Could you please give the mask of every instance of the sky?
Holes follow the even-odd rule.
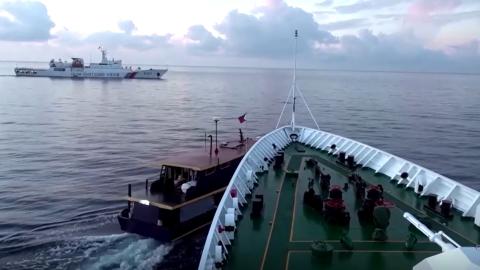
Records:
[[[0,0],[0,60],[17,61],[47,61],[53,58],[83,57],[87,62],[100,60],[99,45],[108,50],[110,58],[123,59],[124,63],[168,65],[270,67],[286,68],[291,66],[294,45],[293,30],[298,28],[299,36],[297,42],[298,66],[306,68],[361,70],[467,72],[480,73],[480,0],[242,0],[174,0],[97,1],[89,0],[76,1],[66,0]]]

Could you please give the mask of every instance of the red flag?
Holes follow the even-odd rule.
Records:
[[[244,114],[239,117],[238,118],[239,122],[242,123],[246,121],[245,117],[246,115],[246,113]]]

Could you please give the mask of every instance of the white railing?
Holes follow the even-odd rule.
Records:
[[[297,126],[295,132],[298,136],[298,141],[313,148],[326,150],[332,153],[344,152],[348,155],[354,155],[356,162],[377,172],[388,176],[399,184],[405,185],[405,188],[411,187],[414,191],[422,195],[435,194],[439,201],[446,199],[451,200],[454,208],[462,212],[463,217],[474,217],[480,201],[480,193],[477,191],[455,181],[416,164],[368,145],[334,134],[310,128]],[[237,216],[242,214],[239,208],[240,204],[246,203],[246,196],[251,193],[256,181],[255,173],[269,168],[264,158],[272,159],[278,150],[286,146],[291,142],[290,135],[292,131],[291,126],[284,126],[273,131],[260,138],[248,151],[238,166],[220,202],[211,225],[202,254],[199,266],[200,270],[209,269],[216,269],[215,262],[225,261],[228,252],[226,248],[234,238],[234,232],[223,231],[225,226],[236,229]],[[404,172],[408,173],[408,177],[404,178],[399,177]],[[331,149],[332,144],[336,145],[335,150]],[[232,190],[235,190],[236,196],[232,196]],[[423,190],[418,189],[421,184]],[[276,144],[276,150],[272,145]]]

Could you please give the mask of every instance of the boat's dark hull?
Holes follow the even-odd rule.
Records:
[[[134,233],[142,236],[152,238],[164,242],[169,242],[177,240],[199,229],[210,225],[212,219],[215,213],[215,210],[211,210],[192,219],[170,228],[165,226],[147,222],[136,219],[129,218],[127,214],[129,209],[124,209],[117,217],[121,230],[131,233]]]
[[[135,233],[146,237],[150,237],[156,239],[160,241],[171,241],[173,238],[173,233],[164,226],[158,226],[155,224],[145,222],[138,220],[134,220],[124,216],[121,214],[117,216],[119,222],[121,230],[131,233]]]

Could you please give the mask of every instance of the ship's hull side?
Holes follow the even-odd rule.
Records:
[[[167,69],[152,69],[150,70],[139,70],[127,73],[125,76],[126,79],[161,79],[161,78],[167,71]]]
[[[87,68],[55,68],[45,69],[23,68],[14,68],[15,75],[19,77],[39,77],[62,78],[97,79],[161,79],[163,75],[167,72],[167,69],[161,69],[139,70],[134,71],[127,69],[110,69],[108,68],[102,69]]]

